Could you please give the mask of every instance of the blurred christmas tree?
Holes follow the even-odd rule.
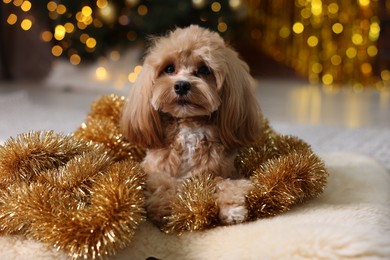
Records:
[[[71,63],[77,65],[83,60],[92,60],[106,54],[107,50],[121,48],[144,40],[147,35],[154,34],[160,34],[177,26],[181,27],[193,24],[197,24],[219,32],[226,38],[230,38],[242,31],[240,24],[244,23],[245,12],[244,7],[239,0],[222,0],[218,1],[196,0],[183,1],[169,0],[160,1],[144,0],[90,0],[76,1],[70,0],[56,1],[52,0],[31,2],[20,0],[3,0],[4,3],[9,3],[19,7],[26,12],[32,10],[32,21],[37,19],[44,20],[48,28],[41,35],[42,40],[53,44],[52,53],[55,56],[68,57]]]
[[[274,59],[294,68],[297,73],[307,77],[311,83],[316,84],[320,83],[330,88],[336,85],[347,84],[359,92],[365,86],[375,86],[379,89],[390,87],[390,23],[390,0],[280,0],[276,1],[268,0],[246,0],[250,10],[249,17],[251,30],[250,34],[255,45]]]
[[[256,50],[260,50],[274,60],[293,68],[295,72],[308,78],[311,83],[324,85],[330,89],[334,86],[346,84],[359,91],[365,86],[375,86],[379,89],[390,88],[390,47],[389,43],[390,27],[390,0],[216,0],[83,0],[79,1],[65,0],[43,0],[39,1],[23,0],[2,0],[10,12],[0,15],[8,25],[28,31],[32,27],[47,27],[40,32],[41,40],[51,44],[51,53],[57,57],[64,57],[74,65],[103,56],[109,56],[114,60],[119,57],[122,50],[130,45],[144,42],[146,36],[152,34],[161,34],[177,26],[183,27],[192,24],[198,24],[218,32],[227,40],[237,42],[244,39],[241,52],[253,59],[252,63],[259,63],[264,56],[257,55]],[[134,77],[129,75],[129,81],[133,83]]]

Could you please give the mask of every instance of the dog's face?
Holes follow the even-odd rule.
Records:
[[[224,77],[224,70],[220,68],[214,55],[218,55],[222,48],[225,48],[223,40],[215,33],[194,26],[183,29],[179,29],[173,32],[167,38],[159,38],[149,53],[145,61],[152,66],[153,74],[153,86],[151,102],[155,110],[171,114],[174,117],[188,117],[209,115],[218,109],[221,104],[220,82],[217,81]]]
[[[213,114],[220,131],[220,139],[229,149],[241,146],[253,141],[259,133],[260,119],[260,113],[252,87],[252,81],[247,64],[240,59],[235,51],[225,44],[224,40],[216,33],[196,26],[192,26],[185,28],[179,28],[171,32],[167,36],[154,38],[146,54],[143,68],[129,95],[129,99],[123,111],[122,126],[124,134],[130,141],[145,147],[160,147],[164,145],[164,131],[162,122],[161,113],[165,113],[177,118],[185,118],[197,116],[209,116]]]
[[[174,117],[180,117],[178,118],[208,115],[217,110],[221,103],[217,84],[213,69],[208,65],[201,55],[195,53],[190,51],[184,52],[172,46],[173,48],[171,55],[161,60],[161,64],[157,65],[157,74],[155,79],[151,102],[153,106],[156,110],[168,113]]]

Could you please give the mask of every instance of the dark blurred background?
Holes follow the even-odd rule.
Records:
[[[31,1],[27,0],[2,0],[0,14],[0,79],[5,80],[32,79],[36,80],[43,79],[51,72],[53,61],[60,59],[66,60],[75,67],[98,61],[102,56],[120,60],[123,53],[132,48],[144,49],[146,37],[151,34],[162,34],[170,29],[195,24],[217,31],[234,47],[249,64],[255,77],[300,78],[312,83],[327,86],[344,85],[357,89],[368,87],[382,89],[390,86],[390,0],[225,0],[213,1],[201,0],[165,1],[151,0],[96,0],[92,1],[56,0]],[[134,68],[129,68],[129,81],[134,81],[135,77],[130,75]]]

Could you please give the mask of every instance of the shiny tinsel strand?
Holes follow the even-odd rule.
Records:
[[[43,132],[37,131],[19,135],[15,138],[11,138],[5,142],[4,146],[0,146],[0,187],[6,187],[15,182],[29,182],[33,180],[44,170],[55,168],[65,164],[65,163],[76,155],[81,153],[89,149],[88,145],[84,142],[73,138],[72,137],[54,133],[53,131]]]
[[[184,181],[177,197],[172,206],[172,213],[170,216],[166,217],[167,223],[162,229],[167,233],[181,233],[184,231],[188,231],[203,230],[215,226],[218,220],[218,208],[215,201],[216,183],[212,176],[207,174],[200,174]]]
[[[116,160],[120,160],[128,158],[131,158],[140,162],[144,156],[145,152],[141,149],[134,145],[127,142],[121,133],[118,125],[114,122],[104,117],[96,117],[88,119],[74,134],[75,137],[98,144],[104,145],[106,149]]]
[[[322,161],[315,155],[307,151],[301,151],[301,153],[294,152],[288,155],[282,156],[268,161],[259,167],[251,178],[255,188],[247,196],[247,202],[250,214],[252,219],[262,218],[272,216],[288,210],[294,205],[315,197],[322,193],[325,186],[328,174]]]
[[[137,162],[127,160],[112,165],[92,177],[86,185],[90,185],[90,192],[83,196],[76,196],[72,189],[68,190],[44,183],[35,182],[29,185],[22,183],[12,186],[0,195],[0,232],[6,234],[23,233],[27,236],[52,245],[67,252],[74,258],[84,258],[93,259],[115,254],[118,250],[128,246],[138,226],[145,219],[143,190],[145,178],[142,170]],[[72,172],[70,168],[69,176],[75,174],[79,171]],[[93,162],[88,166],[93,167]]]
[[[73,135],[84,140],[104,145],[111,154],[114,157],[119,160],[130,158],[139,162],[145,157],[145,150],[137,146],[126,141],[121,132],[119,124],[122,108],[125,102],[125,98],[114,95],[110,95],[106,96],[103,96],[92,104],[91,109],[84,123],[75,132]]]
[[[21,182],[10,186],[5,190],[0,193],[0,230],[2,234],[24,234],[28,236],[35,232],[31,228],[32,223],[41,219],[49,224],[51,219],[61,217],[61,213],[63,209],[76,208],[76,204],[72,198],[72,194],[67,193],[66,191],[58,190],[47,184],[39,183],[35,182],[35,183],[28,184]],[[50,233],[51,228],[45,230]]]
[[[116,94],[113,94],[109,95],[105,95],[99,98],[99,99],[92,103],[90,111],[88,115],[89,118],[100,117],[104,117],[109,119],[119,125],[119,122],[122,111],[122,108],[125,103],[126,99],[122,96],[114,95]]]
[[[74,258],[98,258],[113,254],[130,243],[136,229],[145,218],[143,189],[145,178],[144,174],[138,162],[129,159],[114,163],[117,158],[113,158],[106,146],[85,141],[73,136],[65,136],[51,132],[43,132],[29,133],[8,141],[0,148],[1,152],[2,182],[0,188],[0,234],[23,234],[27,236],[52,245],[67,252]]]
[[[34,221],[31,228],[33,237],[44,242],[54,244],[57,248],[68,252],[74,258],[82,258],[93,259],[115,254],[119,250],[129,245],[138,226],[145,219],[143,187],[144,187],[144,175],[138,163],[131,161],[122,161],[111,166],[104,172],[98,175],[91,183],[91,192],[89,200],[91,202],[76,210],[64,211],[61,218],[53,218],[52,220],[42,219],[43,221]]]
[[[37,181],[44,183],[47,183],[58,188],[62,189],[76,192],[76,189],[82,189],[98,174],[105,171],[114,161],[110,156],[101,149],[97,149],[76,156],[70,160],[68,162],[65,166],[60,167],[55,170],[50,170],[43,173],[39,176]]]
[[[235,162],[235,166],[242,176],[250,177],[256,169],[266,161],[273,158],[279,156],[279,152],[274,140],[279,139],[279,135],[270,127],[267,119],[262,118],[262,133],[254,143],[247,147],[240,149],[237,155]]]

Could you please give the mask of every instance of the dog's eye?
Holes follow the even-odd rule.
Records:
[[[205,66],[202,66],[198,69],[197,74],[200,75],[209,75],[211,74],[211,70],[208,66],[204,65]]]
[[[175,72],[175,68],[174,65],[170,64],[169,65],[165,67],[164,72],[168,74],[171,74]]]

